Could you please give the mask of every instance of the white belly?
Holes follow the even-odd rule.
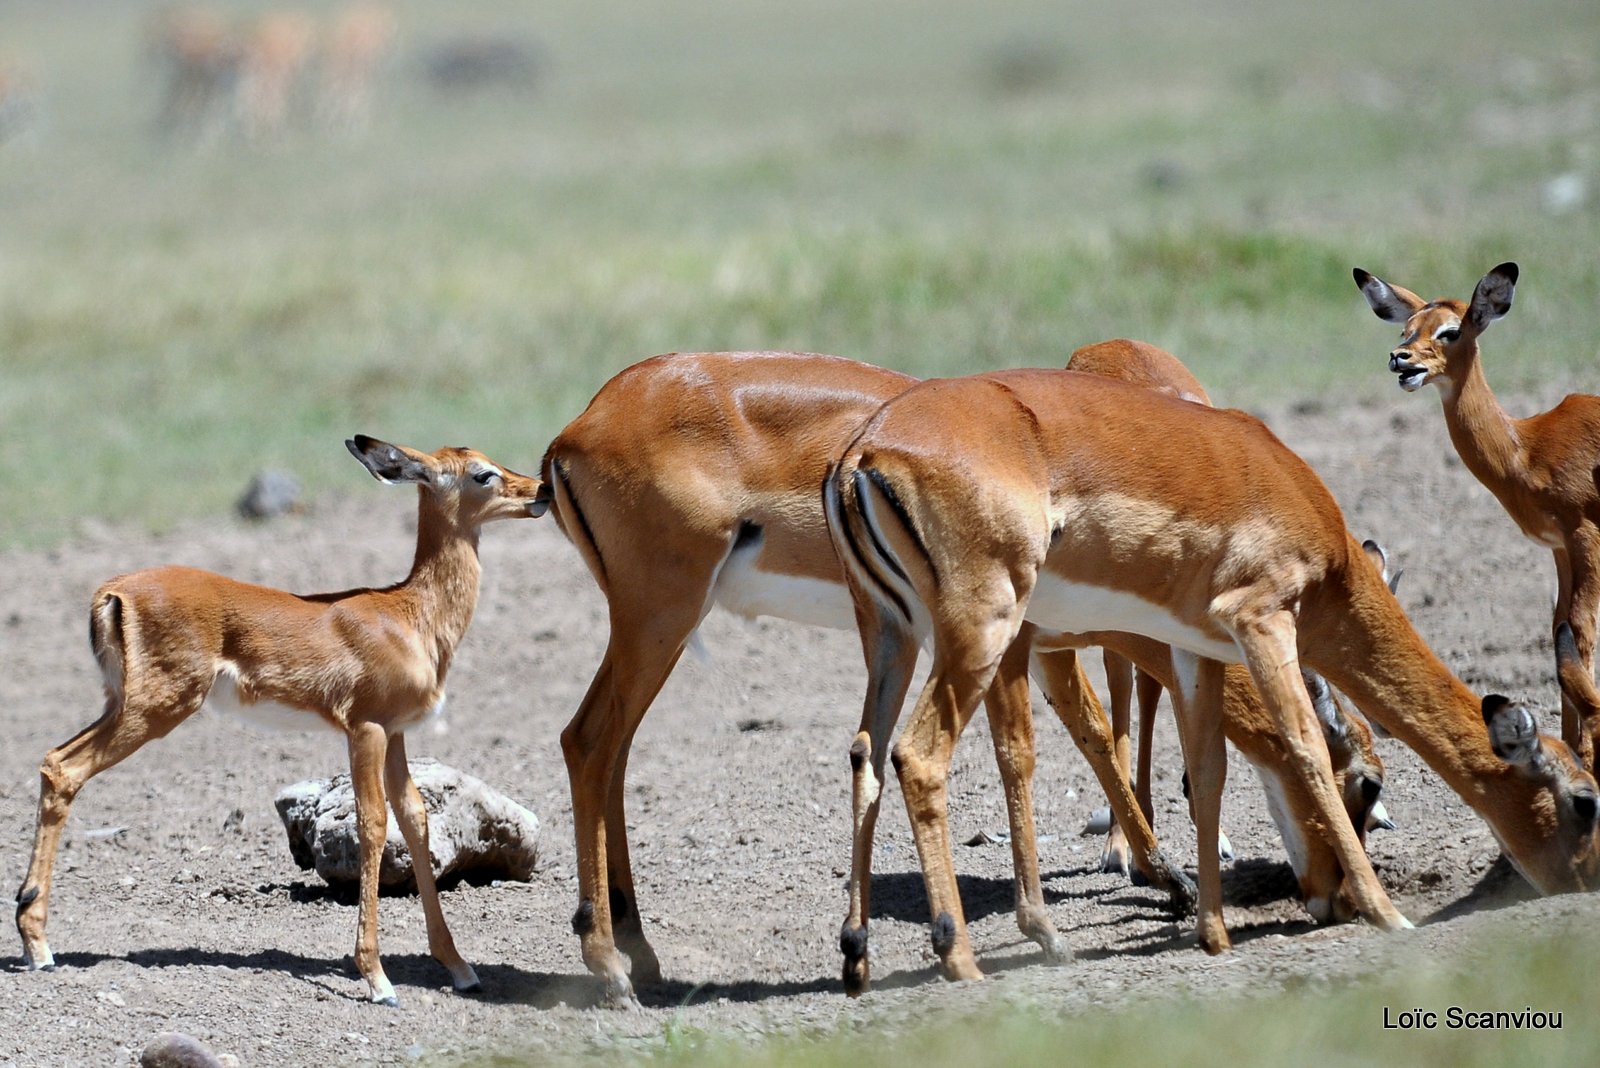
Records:
[[[1041,572],[1026,612],[1026,618],[1042,628],[1067,633],[1081,633],[1093,631],[1118,631],[1142,635],[1201,656],[1229,663],[1240,663],[1243,659],[1233,641],[1218,641],[1178,619],[1161,607],[1135,595],[1098,586],[1068,582],[1048,573]]]
[[[711,596],[712,602],[737,615],[750,619],[766,616],[841,630],[853,630],[856,626],[853,605],[847,589],[842,583],[761,571],[754,564],[760,552],[757,548],[730,553],[715,582]]]
[[[246,702],[241,700],[236,672],[225,669],[219,675],[205,699],[203,707],[218,714],[243,721],[257,728],[272,731],[298,731],[324,729],[333,729],[333,724],[319,714],[268,700]]]

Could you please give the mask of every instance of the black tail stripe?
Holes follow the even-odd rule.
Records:
[[[592,551],[600,574],[599,578],[606,588],[610,588],[606,566],[597,541],[580,504],[565,463],[558,459],[552,459],[551,468],[553,475],[560,480],[572,505],[572,511],[585,540]]]
[[[912,617],[907,604],[897,591],[888,585],[880,578],[872,560],[868,559],[857,538],[851,516],[846,512],[838,483],[834,480],[827,488],[832,490],[838,498],[838,513],[840,524],[840,536],[849,548],[861,571],[894,606],[904,619],[910,621]],[[858,481],[857,494],[859,498],[860,485]],[[858,499],[856,509],[860,507]]]
[[[935,588],[939,586],[939,579],[930,554],[908,512],[889,481],[883,473],[874,468],[867,468],[865,473],[884,496],[890,507],[904,528],[929,569]],[[885,558],[896,573],[909,583],[909,579],[897,564],[892,555],[884,552]],[[880,545],[880,552],[884,548]]]

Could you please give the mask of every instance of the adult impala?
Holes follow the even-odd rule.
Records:
[[[819,490],[831,461],[878,406],[916,383],[909,376],[836,357],[793,353],[703,353],[656,356],[618,373],[552,443],[541,466],[554,517],[583,558],[608,600],[611,635],[595,679],[562,737],[573,797],[580,898],[574,921],[585,961],[611,1003],[631,1004],[634,983],[659,979],[659,962],[643,933],[628,848],[624,796],[626,762],[634,733],[696,627],[715,603],[746,617],[763,615],[850,629],[856,622],[845,580],[828,537]],[[1023,643],[1008,658],[988,696],[990,708],[1001,707],[994,738],[1012,829],[1019,927],[1053,956],[1066,953],[1043,904],[1031,823],[1032,723],[1028,710],[1028,647]],[[855,848],[851,875],[851,915],[841,935],[847,989],[858,993],[867,983],[866,937],[871,847],[889,734],[899,714],[904,689],[869,701],[851,757]],[[1162,857],[1122,773],[1115,766],[1110,728],[1094,694],[1084,685],[1057,697],[1056,710],[1077,740],[1129,835],[1135,862],[1157,885],[1185,892],[1187,882]],[[1320,837],[1305,833],[1307,899],[1329,898],[1339,890],[1339,869]],[[1295,821],[1315,825],[1310,803],[1291,789],[1286,804]]]
[[[1200,878],[1199,943],[1213,953],[1229,946],[1221,910],[1216,825],[1225,763],[1220,726],[1226,663],[1243,661],[1270,711],[1292,769],[1312,794],[1359,912],[1386,929],[1408,926],[1380,885],[1338,803],[1325,744],[1300,672],[1300,657],[1417,752],[1487,820],[1513,862],[1543,892],[1582,889],[1595,883],[1595,783],[1561,743],[1537,735],[1527,710],[1495,696],[1481,702],[1438,661],[1413,630],[1382,579],[1347,532],[1339,509],[1312,470],[1255,419],[1079,372],[1027,370],[921,383],[885,404],[848,447],[825,485],[825,512],[855,600],[869,669],[868,700],[905,689],[911,675],[901,651],[932,633],[933,669],[893,754],[927,883],[934,946],[948,978],[977,978],[953,871],[945,808],[946,777],[955,741],[1025,623],[1053,633],[1111,629],[1140,634],[1170,645],[1180,732],[1193,790]],[[1048,694],[1065,687],[1049,653],[1036,641],[1034,663]]]
[[[360,859],[360,903],[355,959],[373,1002],[399,1003],[377,953],[378,870],[387,829],[386,796],[407,844],[425,914],[430,952],[448,969],[458,992],[478,989],[477,975],[456,950],[439,906],[429,852],[426,810],[408,769],[403,733],[443,707],[446,674],[475,609],[481,571],[478,553],[479,530],[485,522],[543,514],[536,483],[469,449],[447,448],[428,454],[358,435],[345,444],[374,477],[389,484],[413,483],[419,490],[418,541],[413,565],[406,580],[389,588],[300,596],[193,569],[166,567],[123,575],[104,584],[94,595],[90,615],[91,642],[105,680],[107,699],[102,718],[44,757],[33,858],[17,899],[17,924],[30,968],[54,966],[45,931],[55,853],[72,801],[90,779],[171,730],[205,705],[304,727],[326,727],[346,734],[356,803]]]
[[[1242,668],[1231,667],[1240,676],[1226,685],[1224,733],[1262,778],[1272,818],[1289,853],[1309,911],[1320,921],[1335,917],[1340,902],[1320,889],[1336,878],[1326,873],[1331,857],[1312,855],[1300,820],[1314,810],[1295,776],[1283,774],[1286,764],[1279,737]],[[1170,655],[1157,644],[1129,635],[1110,635],[1103,645],[1103,659],[1110,697],[1116,759],[1125,777],[1132,769],[1129,737],[1131,699],[1136,690],[1139,705],[1138,774],[1134,791],[1146,820],[1153,820],[1151,750],[1156,709],[1161,691],[1173,685]],[[1346,808],[1358,837],[1363,838],[1370,825],[1392,827],[1379,802],[1384,768],[1364,720],[1347,716],[1324,680],[1308,671],[1305,680],[1323,729]],[[1209,407],[1208,392],[1179,359],[1157,346],[1129,339],[1116,339],[1085,346],[1073,352],[1066,369],[1114,378]],[[1101,870],[1130,873],[1129,848],[1123,828],[1114,822],[1102,855]],[[1388,579],[1387,560],[1381,548],[1370,542],[1363,546]],[[1118,650],[1127,643],[1137,643],[1143,668]],[[1219,829],[1219,849],[1226,860],[1233,853]]]
[[[1412,393],[1430,382],[1439,388],[1450,438],[1465,465],[1496,497],[1526,537],[1554,553],[1558,584],[1552,630],[1569,620],[1583,668],[1592,678],[1600,595],[1600,397],[1573,393],[1550,411],[1517,420],[1503,410],[1488,385],[1480,363],[1479,337],[1489,324],[1510,312],[1519,273],[1516,263],[1497,265],[1479,281],[1469,302],[1445,299],[1428,302],[1357,267],[1353,273],[1357,285],[1379,319],[1402,325],[1401,344],[1389,354],[1389,365],[1402,389]],[[1600,710],[1563,685],[1563,736],[1591,771],[1595,771],[1595,736],[1600,730]]]

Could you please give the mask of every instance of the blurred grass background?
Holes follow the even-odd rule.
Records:
[[[1227,403],[1386,395],[1393,329],[1372,317],[1348,277],[1357,263],[1430,296],[1465,296],[1488,266],[1515,258],[1525,271],[1515,310],[1488,338],[1490,380],[1505,392],[1556,377],[1592,391],[1600,345],[1600,6],[1586,0],[1312,3],[1307,0],[1131,0],[1117,5],[961,0],[706,0],[630,3],[407,0],[393,4],[399,37],[377,80],[369,128],[337,137],[295,118],[279,136],[252,142],[235,125],[190,138],[157,130],[165,76],[146,45],[155,5],[120,0],[0,1],[0,57],[30,72],[33,118],[0,145],[0,544],[54,542],[90,514],[158,528],[226,508],[260,467],[288,467],[315,493],[356,481],[339,440],[356,430],[426,447],[469,443],[530,471],[551,436],[616,369],[661,350],[788,347],[834,352],[926,375],[1062,362],[1075,346],[1107,336],[1134,335],[1173,349]],[[428,77],[429,56],[464,38],[511,41],[531,60],[532,77],[448,90]],[[212,5],[240,25],[270,8],[243,2]],[[296,6],[327,21],[336,3]]]

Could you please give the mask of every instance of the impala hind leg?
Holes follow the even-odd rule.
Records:
[[[606,818],[606,856],[609,888],[608,893],[615,942],[630,962],[629,976],[635,986],[660,983],[661,973],[659,959],[644,933],[631,864],[625,805],[625,783],[627,766],[633,737],[631,732],[618,756],[607,801]]]
[[[1060,963],[1072,959],[1072,950],[1051,922],[1044,900],[1040,877],[1031,787],[1035,768],[1035,742],[1028,671],[1032,640],[1031,627],[1025,626],[1003,656],[985,699],[995,754],[1005,791],[1014,867],[1016,916],[1020,932],[1040,946],[1047,960]]]
[[[1020,609],[1012,622],[998,621],[976,636],[954,632],[936,639],[933,670],[892,753],[921,863],[932,919],[931,940],[946,980],[982,979],[968,936],[954,866],[947,811],[947,780],[954,747],[993,679],[1001,659],[1020,626]]]
[[[1116,652],[1103,650],[1103,662],[1110,702],[1114,758],[1122,776],[1131,782],[1133,778],[1130,739],[1131,714],[1135,669],[1131,661]],[[1102,872],[1127,875],[1131,872],[1130,852],[1126,832],[1114,818],[1101,855],[1100,868]],[[1141,776],[1147,775],[1147,765],[1141,761],[1138,771]],[[1152,817],[1148,809],[1145,813],[1147,821]],[[1141,719],[1141,736],[1143,732],[1143,723]]]
[[[848,996],[858,996],[870,987],[870,963],[868,938],[873,840],[881,803],[885,761],[894,724],[898,719],[915,667],[919,645],[911,630],[874,603],[857,606],[858,623],[868,668],[868,681],[860,727],[850,747],[852,818],[852,853],[849,911],[840,932],[840,947],[843,958],[842,980]]]
[[[1196,829],[1199,896],[1197,924],[1201,948],[1214,955],[1232,948],[1223,917],[1220,880],[1219,827],[1221,796],[1226,774],[1226,755],[1222,725],[1223,664],[1174,648],[1171,652],[1177,686],[1173,693],[1181,743],[1191,789],[1191,813]]]
[[[23,945],[24,959],[30,969],[54,968],[54,959],[46,937],[49,899],[60,838],[75,797],[90,779],[128,757],[147,742],[164,736],[201,706],[205,692],[202,684],[165,678],[153,690],[160,695],[160,702],[152,702],[141,693],[109,698],[102,718],[47,753],[40,767],[41,786],[35,837],[29,868],[17,896],[16,922]]]
[[[352,784],[355,801],[359,857],[359,906],[355,958],[357,969],[369,986],[369,1001],[397,1007],[399,1000],[383,969],[379,955],[377,938],[379,875],[383,849],[387,834],[387,814],[384,781],[388,739],[383,726],[366,721],[350,728],[348,739]]]
[[[1118,825],[1125,827],[1135,866],[1154,886],[1167,892],[1175,908],[1180,912],[1193,910],[1196,894],[1194,883],[1163,854],[1126,778],[1116,766],[1110,725],[1083,672],[1076,649],[1048,649],[1035,646],[1031,667],[1055,712],[1089,763],[1106,796]]]
[[[1333,849],[1345,874],[1345,887],[1359,912],[1382,930],[1395,930],[1412,926],[1395,907],[1378,880],[1336,788],[1325,733],[1315,713],[1300,670],[1294,617],[1285,610],[1231,627],[1235,641],[1283,741],[1289,771],[1300,779],[1312,801],[1321,831]]]
[[[613,926],[611,872],[627,870],[625,836],[612,843],[609,837],[612,819],[621,820],[621,805],[612,798],[621,788],[620,774],[627,744],[678,659],[705,602],[705,586],[697,592],[661,591],[649,614],[640,619],[619,607],[619,598],[613,589],[612,633],[605,655],[585,698],[560,737],[572,794],[580,900],[571,925],[581,940],[583,963],[602,983],[602,1001],[613,1007],[637,1007],[628,961],[618,947]],[[618,887],[626,895],[633,888]]]
[[[403,733],[388,738],[384,777],[389,802],[410,854],[412,867],[425,917],[430,954],[450,972],[455,991],[464,993],[480,991],[481,986],[475,971],[459,954],[449,931],[439,902],[430,849],[427,811],[420,793],[410,774]]]

